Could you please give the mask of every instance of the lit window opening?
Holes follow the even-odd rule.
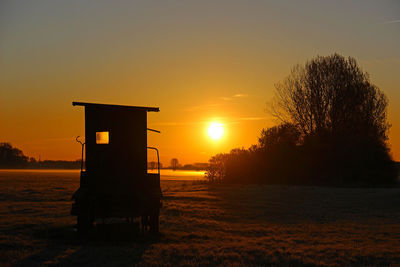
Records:
[[[109,133],[108,131],[105,131],[101,132],[96,132],[96,144],[109,144]]]

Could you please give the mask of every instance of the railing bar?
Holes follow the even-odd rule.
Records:
[[[159,156],[159,152],[157,148],[153,147],[147,147],[147,149],[151,149],[156,150],[157,156],[157,161],[158,159],[157,165],[158,169],[158,173],[160,176],[160,165]]]

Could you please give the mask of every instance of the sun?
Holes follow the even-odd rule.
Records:
[[[212,122],[208,127],[208,134],[210,138],[214,140],[220,140],[224,133],[224,129],[223,124],[222,124],[218,122]]]

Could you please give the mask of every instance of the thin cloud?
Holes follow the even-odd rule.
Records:
[[[248,97],[248,94],[243,94],[239,93],[228,97],[219,97],[223,100],[228,101],[235,99],[233,98],[241,98]]]
[[[246,94],[235,94],[233,97],[237,98],[248,97],[248,95]]]
[[[400,23],[400,20],[391,20],[389,21],[385,21],[380,23],[378,23],[382,25],[389,24]]]

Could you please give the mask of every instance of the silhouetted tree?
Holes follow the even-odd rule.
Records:
[[[387,141],[387,132],[390,126],[386,119],[387,115],[387,100],[383,92],[369,81],[369,75],[361,70],[354,58],[345,58],[337,54],[329,56],[323,57],[319,56],[308,62],[303,66],[297,65],[283,82],[276,85],[276,96],[275,101],[272,105],[271,113],[283,122],[295,124],[304,136],[324,135],[347,135],[368,137],[381,142]]]
[[[258,145],[258,151],[253,158],[257,165],[253,168],[256,169],[255,176],[260,176],[258,180],[265,183],[287,183],[294,182],[297,177],[296,168],[299,146],[301,142],[300,137],[300,133],[295,125],[289,123],[285,123],[262,130]]]
[[[206,178],[211,182],[219,182],[223,181],[226,177],[226,168],[227,158],[228,154],[220,153],[210,158],[208,167],[206,173]]]
[[[337,54],[324,57],[319,56],[308,62],[303,66],[297,65],[283,82],[276,85],[276,95],[275,100],[271,106],[271,113],[283,122],[295,125],[301,134],[303,158],[308,159],[309,169],[313,169],[315,173],[308,173],[317,180],[316,176],[324,176],[327,182],[342,180],[341,182],[349,182],[386,183],[394,179],[394,170],[387,143],[387,133],[390,125],[387,121],[387,98],[381,90],[371,83],[368,74],[362,71],[353,57],[345,58]]]
[[[24,155],[22,151],[19,149],[14,147],[9,143],[0,143],[0,167],[5,168],[21,167],[26,165],[28,162],[28,157]]]
[[[179,162],[177,158],[172,158],[170,164],[171,162],[171,167],[174,171],[175,170],[178,168],[179,164]]]
[[[261,133],[261,137],[259,139],[259,147],[264,151],[276,149],[283,146],[288,146],[292,147],[299,144],[300,133],[295,125],[289,123],[285,123],[280,125],[272,127],[267,129],[263,129]]]
[[[232,150],[227,156],[227,160],[225,164],[226,169],[225,172],[226,177],[226,181],[236,183],[247,183],[251,181],[254,181],[254,177],[252,172],[253,166],[253,162],[250,151],[243,148],[237,148]]]
[[[210,181],[249,183],[270,183],[352,185],[388,185],[397,181],[398,174],[394,163],[391,159],[387,143],[387,133],[390,126],[387,120],[387,100],[383,92],[370,82],[368,75],[361,70],[353,57],[346,58],[336,54],[326,57],[318,57],[308,62],[303,66],[297,65],[284,81],[276,85],[276,96],[271,108],[271,113],[280,120],[283,124],[262,130],[258,144],[246,149],[233,149],[229,154],[218,154],[210,159],[207,177]]]

